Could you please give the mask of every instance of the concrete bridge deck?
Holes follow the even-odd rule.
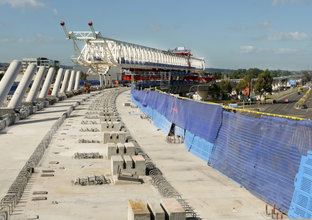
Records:
[[[92,126],[82,124],[89,107],[95,100],[97,95],[77,107],[58,130],[52,140],[40,163],[36,168],[27,186],[23,196],[12,216],[13,220],[39,215],[41,219],[109,219],[123,220],[127,219],[127,200],[132,199],[147,199],[151,198],[158,199],[162,197],[155,187],[151,183],[151,176],[145,176],[143,184],[138,184],[87,186],[76,186],[71,183],[75,178],[103,174],[110,179],[110,160],[96,159],[77,160],[72,158],[75,152],[95,152],[104,153],[106,149],[102,143],[79,143],[79,139],[83,138],[102,141],[103,136],[101,132],[81,132],[81,128],[91,127],[99,128],[99,123]],[[132,136],[139,144],[143,150],[147,153],[169,182],[195,210],[202,219],[271,219],[270,215],[265,215],[265,203],[240,186],[210,167],[205,162],[188,152],[183,144],[170,144],[166,142],[166,135],[160,131],[149,120],[140,118],[141,112],[138,108],[125,107],[122,103],[130,101],[130,90],[119,95],[116,101],[117,110]],[[46,109],[40,114],[34,114],[29,119],[21,121],[13,126],[9,127],[0,137],[0,149],[8,154],[1,154],[0,166],[1,170],[0,177],[0,197],[4,194],[18,173],[38,144],[57,118],[74,102],[86,95],[81,95],[59,103]],[[47,201],[32,201],[33,191],[47,191]],[[40,177],[42,169],[55,169],[54,177]],[[50,163],[57,160],[57,164]]]

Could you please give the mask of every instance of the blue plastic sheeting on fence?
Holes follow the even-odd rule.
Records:
[[[288,216],[291,218],[297,218],[295,219],[306,218],[311,219],[312,215],[312,151],[308,151],[308,156],[302,156],[298,174],[296,175],[295,182],[295,189],[290,207],[288,212]]]
[[[209,104],[182,99],[165,94],[160,93],[155,91],[139,91],[132,87],[132,94],[135,100],[141,103],[144,107],[148,106],[152,108],[162,115],[166,117],[168,121],[169,121],[180,127],[185,129],[194,134],[210,142],[210,143],[214,143],[221,125],[222,119],[222,106]]]
[[[213,144],[208,142],[208,141],[187,131],[186,130],[185,135],[184,143],[188,150],[196,156],[202,159],[207,162],[208,162],[213,148]]]
[[[174,132],[175,136],[179,136],[183,138],[185,137],[185,129],[182,128],[176,125],[174,128]]]
[[[155,110],[153,110],[153,116],[152,120],[153,120],[155,126],[160,129],[166,134],[168,135],[172,124],[162,115],[160,114]]]
[[[298,171],[301,155],[305,155],[307,151],[312,149],[312,123],[307,121],[296,121],[280,118],[266,117],[259,119],[252,118],[245,116],[228,112],[223,112],[223,121],[209,161],[211,166],[245,187],[252,193],[270,204],[276,204],[277,208],[287,214],[294,190],[294,180],[295,176]]]

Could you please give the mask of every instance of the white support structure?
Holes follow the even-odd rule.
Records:
[[[60,88],[62,78],[63,78],[64,71],[63,68],[60,68],[58,71],[55,82],[53,88],[51,95],[53,96],[57,96]]]
[[[13,109],[18,108],[21,103],[23,99],[27,89],[29,86],[35,72],[37,67],[36,64],[29,64],[27,68],[18,86],[13,95],[13,96],[8,105],[8,108],[12,108]]]
[[[109,87],[108,86],[107,75],[105,75],[107,74],[103,75],[104,87],[105,88]]]
[[[76,72],[77,71],[73,70],[71,72],[69,83],[66,91],[69,92],[71,92],[73,90],[75,77]]]
[[[36,76],[29,93],[28,94],[27,99],[26,97],[26,102],[31,102],[35,101],[36,98],[40,89],[40,87],[44,78],[44,76],[46,73],[47,68],[45,66],[41,66],[36,74]]]
[[[103,76],[105,75],[99,74],[99,77],[100,87],[103,87]]]
[[[63,79],[61,88],[60,93],[64,94],[66,90],[69,80],[70,74],[71,71],[68,69],[65,71],[64,79]]]
[[[112,84],[112,76],[110,75],[108,75],[108,86],[110,87],[114,86]]]
[[[203,71],[205,68],[205,63],[204,59],[187,56],[182,55],[166,51],[130,43],[103,37],[100,32],[94,30],[91,22],[88,23],[92,31],[75,31],[67,32],[64,22],[61,22],[67,39],[72,39],[74,43],[74,57],[72,60],[78,65],[90,67],[92,72],[105,74],[110,67],[133,68],[148,69],[157,68],[173,70]],[[84,41],[85,43],[84,47],[80,50],[75,40]]]
[[[81,71],[77,71],[75,81],[74,90],[79,90],[80,80],[81,75]]]
[[[41,91],[38,98],[42,99],[46,98],[47,95],[49,91],[51,84],[55,71],[56,70],[52,67],[50,67],[46,77]]]
[[[14,82],[14,81],[18,74],[21,67],[21,62],[17,60],[13,60],[4,75],[0,83],[0,107],[1,107],[11,88]]]

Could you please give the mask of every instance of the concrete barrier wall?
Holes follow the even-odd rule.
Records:
[[[219,125],[210,113],[213,106],[206,104],[201,107],[202,116],[195,115],[198,111],[187,115],[189,122],[194,123],[187,126],[199,126],[199,128],[206,128],[202,123],[211,123],[209,129],[203,130],[199,132],[195,129],[190,130],[181,125],[174,125],[175,134],[184,137],[184,142],[186,147],[190,152],[204,160],[212,167],[221,172],[239,184],[243,186],[256,196],[262,199],[271,205],[275,204],[278,209],[287,214],[291,207],[295,207],[299,210],[298,206],[293,205],[301,202],[297,199],[293,199],[294,195],[296,176],[299,171],[301,157],[306,156],[308,151],[312,149],[312,121],[298,121],[282,118],[264,116],[260,119],[253,118],[221,110],[221,121]],[[132,89],[132,100],[138,107],[154,121],[155,126],[162,129],[167,135],[175,120],[169,120],[173,115],[178,123],[180,117],[185,117],[185,115],[171,111],[171,115],[167,113],[163,114],[154,106],[165,106],[161,102],[165,95],[156,92],[152,92],[139,91]],[[176,108],[176,103],[180,102],[178,110],[185,108],[194,109],[198,106],[198,102],[181,99],[173,103],[167,102],[167,108]],[[307,216],[312,215],[312,209],[309,211],[308,207],[312,207],[312,199],[310,204],[306,203],[306,208],[302,215]],[[309,196],[312,198],[312,168],[311,171],[310,187]],[[217,131],[215,140],[210,134],[204,134],[211,132]],[[151,105],[151,101],[157,102]],[[292,215],[296,218],[300,215]],[[218,118],[218,114],[214,114]],[[290,215],[296,211],[292,211]]]

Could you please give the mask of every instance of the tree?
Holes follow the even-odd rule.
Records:
[[[222,97],[222,99],[227,98],[228,98],[232,91],[233,87],[233,86],[230,80],[221,80],[220,84],[220,88]]]
[[[306,83],[310,81],[311,81],[311,76],[307,71],[305,71],[301,73],[303,74],[303,79],[304,83]]]
[[[243,79],[244,80],[239,81],[236,86],[235,88],[237,95],[243,94],[242,93],[242,91],[248,87],[248,83],[247,81]]]
[[[219,97],[220,95],[220,86],[218,84],[214,83],[209,87],[208,92],[211,96],[214,100],[215,99]]]
[[[220,72],[215,72],[214,75],[216,78],[217,79],[221,79],[222,77],[222,73]]]
[[[264,72],[259,75],[258,74],[258,78],[254,86],[254,90],[260,95],[260,100],[262,96],[265,92],[271,93],[272,91],[272,87],[273,77],[269,70],[265,70]]]

